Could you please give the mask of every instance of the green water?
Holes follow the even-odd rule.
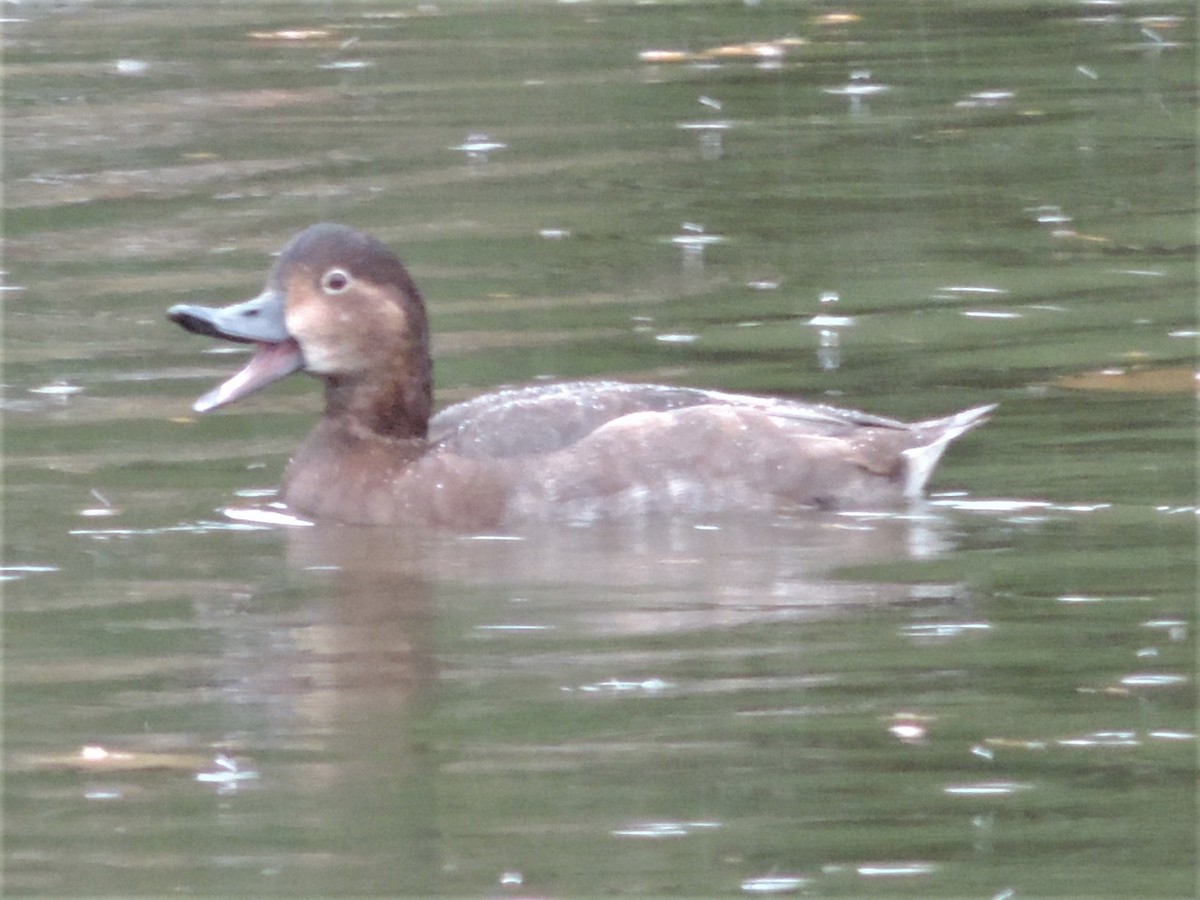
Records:
[[[1196,349],[1195,8],[1187,3],[763,3],[485,3],[26,4],[5,6],[4,577],[4,893],[14,895],[726,896],[788,890],[814,896],[1193,896],[1195,892]],[[323,219],[368,229],[401,252],[431,305],[440,403],[539,378],[618,377],[809,397],[911,419],[998,400],[996,419],[950,450],[926,505],[894,515],[622,523],[497,537],[248,526],[223,511],[262,505],[320,406],[314,383],[300,377],[201,420],[189,406],[242,359],[169,324],[163,310],[177,302],[227,303],[256,293],[273,253],[298,229]],[[689,255],[674,241],[692,226],[720,239]],[[717,48],[771,40],[780,56],[747,58]],[[504,145],[478,159],[459,149],[475,134]],[[853,318],[831,335],[807,323],[817,313]],[[644,63],[644,51],[686,52],[687,62]],[[85,745],[128,756],[85,760]]]

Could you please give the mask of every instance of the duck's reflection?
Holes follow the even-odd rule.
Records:
[[[912,600],[928,601],[928,586],[889,583],[839,574],[865,565],[940,555],[953,544],[953,521],[943,513],[912,511],[904,515],[819,514],[788,518],[724,518],[701,523],[664,520],[574,528],[546,526],[513,534],[470,536],[399,532],[395,529],[333,526],[290,529],[287,538],[288,568],[282,579],[218,612],[211,608],[203,615],[224,634],[223,683],[244,710],[268,700],[269,720],[291,738],[342,735],[349,720],[376,721],[382,714],[397,715],[438,682],[440,658],[471,668],[471,647],[488,637],[490,648],[507,646],[496,638],[526,632],[553,632],[556,641],[569,641],[583,653],[608,649],[631,637],[816,621]],[[952,603],[956,591],[941,592]]]
[[[552,630],[557,638],[611,643],[628,637],[812,621],[905,601],[914,597],[914,586],[843,577],[838,572],[872,563],[935,556],[952,546],[953,524],[945,515],[913,510],[905,515],[828,514],[769,518],[741,517],[698,522],[651,520],[577,528],[546,526],[506,535],[457,535],[400,532],[392,528],[324,526],[288,530],[286,586],[268,585],[218,615],[214,608],[205,616],[225,634],[224,682],[243,702],[261,697],[288,698],[283,710],[271,703],[270,718],[288,733],[320,734],[362,704],[376,716],[382,708],[401,710],[437,680],[439,656],[470,660],[462,642],[504,632]]]
[[[335,844],[363,863],[354,876],[387,892],[389,883],[435,892],[464,848],[445,818],[463,824],[465,811],[446,813],[444,794],[462,790],[463,770],[456,757],[493,746],[494,735],[475,732],[495,717],[510,717],[530,698],[505,693],[495,680],[517,667],[540,685],[537,696],[584,696],[558,693],[591,671],[590,657],[617,667],[603,677],[621,679],[620,661],[633,649],[643,670],[669,667],[674,641],[650,651],[640,636],[716,631],[770,624],[791,644],[804,640],[794,626],[908,600],[911,587],[838,577],[839,569],[939,552],[952,544],[952,521],[923,513],[900,516],[823,515],[763,520],[724,519],[707,522],[649,521],[575,529],[547,527],[518,534],[466,536],[398,533],[396,529],[323,526],[290,530],[285,588],[250,598],[226,631],[237,650],[230,693],[241,707],[249,747],[266,745],[289,752],[262,780],[264,788],[277,781],[291,805],[300,802],[313,844]],[[517,776],[500,752],[495,787],[503,793]],[[475,797],[481,815],[493,806],[487,797]],[[482,778],[472,764],[469,778]]]
[[[324,526],[292,530],[287,544],[291,569],[328,576],[341,606],[378,621],[397,614],[421,596],[428,602],[456,586],[470,586],[479,614],[491,617],[509,607],[515,593],[535,589],[537,603],[522,612],[580,637],[714,628],[835,614],[867,604],[904,600],[909,587],[839,578],[838,570],[875,562],[935,556],[951,547],[951,524],[945,516],[914,510],[905,515],[827,514],[794,517],[724,517],[705,522],[665,520],[607,523],[581,528],[542,526],[508,534],[451,535],[399,534],[395,529]]]

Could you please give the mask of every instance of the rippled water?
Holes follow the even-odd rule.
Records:
[[[4,571],[5,892],[14,894],[747,895],[1193,896],[1195,889],[1195,14],[1191,4],[904,2],[831,6],[765,1],[760,4],[497,3],[440,5],[19,3],[5,6]],[[163,317],[172,302],[226,303],[256,292],[273,252],[297,229],[322,219],[368,228],[403,254],[431,305],[440,403],[536,378],[619,377],[810,397],[912,419],[999,400],[997,418],[950,450],[928,502],[898,513],[640,522],[461,536],[272,524],[262,516],[286,458],[319,410],[313,383],[295,378],[226,411],[196,419],[189,403],[236,367],[240,351],[185,335]]]

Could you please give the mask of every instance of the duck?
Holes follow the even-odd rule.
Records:
[[[353,525],[430,527],[463,531],[514,527],[533,522],[587,523],[612,518],[888,508],[919,498],[949,443],[988,420],[995,403],[916,423],[786,397],[758,396],[692,387],[599,380],[538,384],[490,392],[434,413],[430,330],[425,302],[403,262],[379,240],[350,226],[322,223],[301,230],[278,254],[260,294],[222,308],[180,304],[168,308],[168,319],[197,335],[253,345],[246,366],[194,402],[193,410],[204,414],[226,406],[294,373],[305,372],[324,384],[324,413],[286,465],[278,496],[289,511],[308,520]]]

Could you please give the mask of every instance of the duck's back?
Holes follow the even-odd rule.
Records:
[[[668,386],[586,382],[529,387],[493,393],[447,409],[431,422],[430,447],[432,458],[460,458],[491,466],[504,483],[504,520],[591,519],[658,513],[695,515],[728,510],[766,510],[796,506],[827,508],[888,505],[919,494],[949,441],[983,421],[990,407],[916,424],[815,404]]]
[[[816,435],[845,437],[864,427],[907,431],[911,426],[903,422],[856,411],[783,399],[733,394],[696,388],[603,381],[587,381],[531,386],[493,392],[447,408],[430,420],[430,444],[456,454],[479,458],[501,458],[549,453],[572,446],[603,426],[634,413],[669,413],[683,409],[738,410],[777,419],[781,426]]]

